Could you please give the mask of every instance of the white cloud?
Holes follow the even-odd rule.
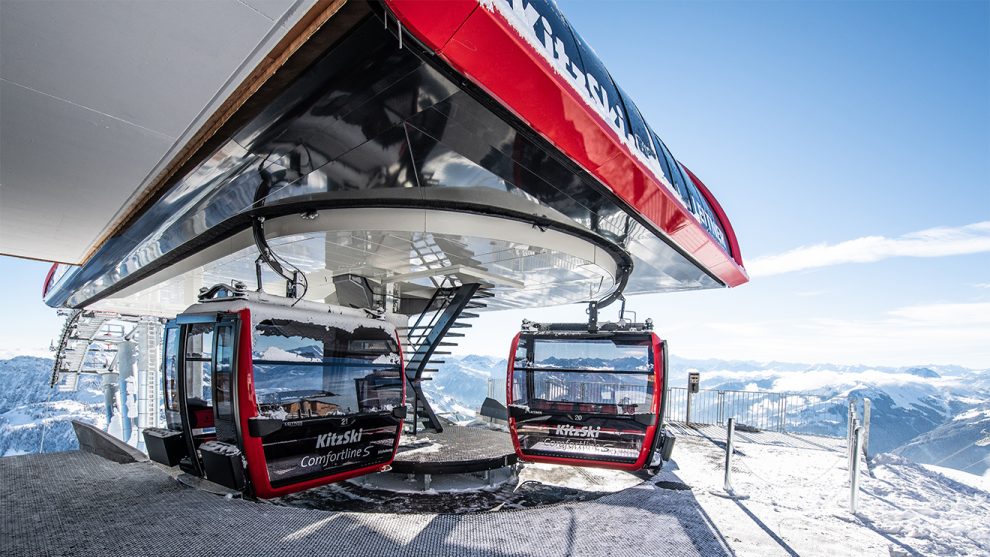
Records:
[[[940,227],[915,232],[892,238],[881,236],[868,236],[833,244],[825,243],[800,247],[783,253],[758,257],[747,263],[747,269],[752,277],[767,276],[849,263],[867,263],[894,257],[935,257],[990,252],[990,220],[958,227]]]
[[[990,303],[981,302],[979,303],[958,303],[936,304],[909,306],[891,311],[890,315],[908,320],[910,322],[934,326],[939,325],[947,325],[990,326]],[[990,333],[987,337],[990,343]]]
[[[983,369],[990,368],[990,302],[915,305],[896,308],[874,318],[862,319],[801,317],[700,323],[688,333],[671,335],[676,354],[694,357],[716,357],[732,359],[774,360],[879,365],[957,364]]]

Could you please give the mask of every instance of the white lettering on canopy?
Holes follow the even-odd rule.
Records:
[[[590,72],[580,70],[567,54],[562,40],[555,35],[550,21],[544,14],[540,14],[532,2],[521,0],[479,0],[480,5],[490,11],[500,13],[506,21],[571,87],[578,95],[617,135],[620,140],[638,160],[654,173],[654,178],[663,186],[686,208],[692,213],[715,240],[728,252],[728,247],[719,221],[697,199],[693,204],[691,199],[683,197],[673,185],[671,177],[666,176],[659,162],[660,153],[652,152],[655,148],[651,140],[648,150],[627,127],[624,116],[610,98],[608,92]],[[542,23],[543,37],[538,36],[537,22]]]

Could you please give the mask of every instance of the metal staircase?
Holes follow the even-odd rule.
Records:
[[[451,280],[445,279],[437,288],[424,310],[411,326],[402,328],[406,342],[404,353],[407,384],[407,399],[411,408],[407,415],[407,430],[414,435],[421,429],[439,432],[444,428],[423,392],[422,383],[433,379],[428,374],[436,373],[444,360],[434,360],[435,356],[449,355],[451,351],[444,349],[456,346],[458,342],[446,340],[463,337],[464,333],[454,330],[472,327],[465,320],[476,318],[478,314],[464,311],[468,309],[479,309],[487,306],[481,299],[493,297],[490,287],[478,283],[456,284]]]
[[[127,318],[114,314],[77,310],[72,310],[68,315],[61,334],[58,346],[52,348],[56,352],[51,381],[51,387],[57,386],[60,391],[75,391],[78,386],[79,374],[84,373],[112,373],[116,361],[117,347],[133,329],[133,324]]]

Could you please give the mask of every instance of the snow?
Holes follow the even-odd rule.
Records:
[[[253,357],[257,360],[273,361],[308,362],[312,360],[312,359],[296,353],[288,351],[276,346],[268,346],[262,354],[254,354]]]
[[[949,479],[963,484],[973,488],[985,491],[990,493],[990,473],[984,476],[980,476],[951,468],[927,464],[921,464],[923,468],[942,475]]]
[[[275,408],[268,408],[264,409],[259,412],[259,417],[262,417],[270,419],[282,420],[286,420],[289,415],[288,412],[281,407]]]
[[[546,485],[597,492],[615,492],[635,486],[642,482],[642,478],[631,473],[617,470],[566,466],[538,463],[525,463],[519,475],[519,484],[528,481],[536,481]]]
[[[70,421],[74,419],[93,424],[102,429],[106,426],[103,404],[103,393],[100,387],[100,378],[94,375],[80,376],[79,390],[75,392],[63,392],[49,388],[48,383],[51,376],[52,360],[21,356],[8,360],[0,360],[0,455],[34,454],[40,449],[45,452],[64,451],[79,448]]]
[[[864,462],[858,513],[850,513],[847,458],[840,441],[812,438],[823,450],[774,445],[737,442],[732,481],[737,494],[749,497],[743,500],[727,498],[722,490],[724,450],[709,439],[695,436],[679,436],[673,458],[661,474],[690,484],[696,499],[737,555],[928,555],[985,555],[990,549],[990,494],[896,456],[883,454],[873,459],[871,477]]]
[[[990,408],[975,408],[959,414],[953,418],[953,421],[975,420],[983,418],[990,418]]]
[[[864,492],[871,496],[867,513],[874,515],[873,522],[876,527],[890,535],[905,539],[905,543],[918,549],[922,554],[986,554],[990,549],[990,493],[955,481],[942,474],[927,469],[904,458],[883,454],[873,459],[873,472],[877,480],[864,487]]]
[[[440,443],[430,441],[424,438],[419,441],[429,441],[416,448],[405,451],[403,451],[402,455],[419,454],[426,454],[437,453],[442,449],[443,445]]]

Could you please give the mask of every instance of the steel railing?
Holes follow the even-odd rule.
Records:
[[[664,418],[668,421],[707,425],[726,425],[728,418],[736,418],[737,427],[743,428],[748,427],[764,431],[800,433],[834,436],[846,422],[845,407],[833,397],[802,393],[730,390],[702,390],[690,395],[687,388],[671,387],[666,390],[666,409]]]

